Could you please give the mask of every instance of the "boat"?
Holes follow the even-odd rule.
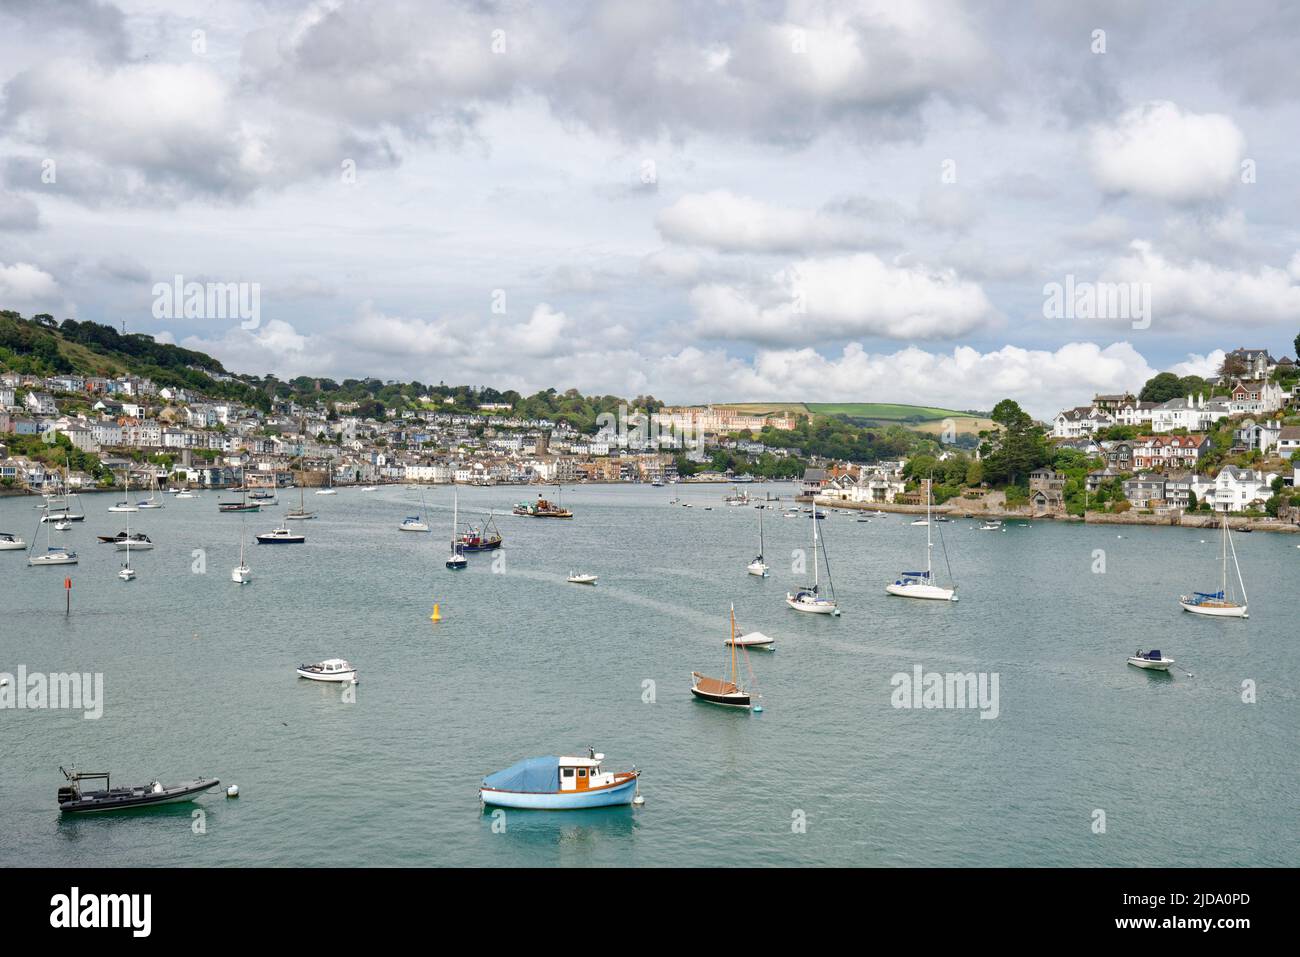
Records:
[[[588,756],[548,756],[528,758],[482,779],[479,794],[481,804],[506,808],[544,810],[574,810],[633,804],[637,791],[640,772],[635,766],[627,772],[605,772],[601,766],[606,756],[590,747]]]
[[[160,509],[165,507],[163,502],[156,499],[156,491],[151,489],[150,498],[137,502],[137,507],[142,510],[151,509]]]
[[[7,532],[0,532],[0,550],[24,550],[28,547],[25,541],[13,533]]]
[[[277,527],[268,533],[262,533],[255,536],[257,542],[267,544],[294,544],[305,543],[305,535],[293,533],[285,524]]]
[[[124,470],[123,474],[125,487],[123,500],[109,507],[108,511],[118,513],[137,512],[139,508],[129,503],[130,483],[130,474],[129,470]]]
[[[339,658],[331,658],[315,664],[302,664],[296,670],[299,677],[321,682],[346,683],[356,683],[359,679],[357,671],[347,660]]]
[[[1227,515],[1225,514],[1221,523],[1223,531],[1221,557],[1221,588],[1213,593],[1199,592],[1181,596],[1178,602],[1185,611],[1203,616],[1249,618],[1246,591],[1231,536]],[[1230,590],[1227,569],[1229,553],[1232,558],[1240,591],[1240,601],[1234,592]]]
[[[463,548],[457,536],[458,516],[458,492],[454,490],[452,534],[451,545],[451,554],[446,560],[445,565],[448,569],[459,570],[466,568],[468,563],[463,552]]]
[[[567,582],[571,583],[587,585],[593,585],[597,584],[598,576],[593,574],[570,573],[566,580]]]
[[[983,521],[978,530],[993,531],[1003,530],[1003,523],[1001,520],[993,519],[989,519]]]
[[[327,468],[327,487],[316,489],[315,494],[324,496],[337,495],[337,490],[332,485],[332,468]]]
[[[733,486],[732,495],[724,497],[724,504],[731,506],[745,506],[750,504],[750,499],[747,491],[739,491]]]
[[[239,502],[232,502],[218,503],[219,512],[226,513],[255,513],[260,511],[261,503],[249,501],[244,491]]]
[[[59,768],[69,783],[59,787],[57,797],[59,812],[68,813],[104,812],[191,801],[220,783],[218,779],[201,779],[168,787],[156,780],[145,786],[112,788],[109,772],[81,772]],[[103,780],[103,789],[93,790],[83,788],[82,781]]]
[[[751,562],[747,567],[748,574],[758,577],[767,577],[769,572],[769,568],[764,559],[763,511],[759,511],[759,518],[760,546],[758,555]]]
[[[54,524],[54,529],[57,531],[69,531],[72,527],[72,523],[66,519],[62,519]]]
[[[800,514],[797,509],[792,508],[787,510],[783,513],[783,518],[797,518]]]
[[[174,497],[176,499],[192,499],[196,497],[190,490],[183,490],[176,493]]]
[[[305,509],[304,495],[305,495],[303,488],[299,485],[300,497],[300,505],[295,509],[290,509],[286,514],[286,519],[299,521],[306,520],[311,520],[316,518],[316,514]]]
[[[133,581],[136,577],[136,573],[129,563],[129,556],[127,561],[118,572],[119,579],[126,581]]]
[[[123,540],[114,546],[119,550],[126,550],[126,560],[117,574],[119,579],[130,582],[136,578],[136,573],[131,564],[131,551],[133,547],[144,547],[144,542],[148,542],[147,547],[152,549],[153,545],[144,535],[139,537],[144,540],[138,546],[130,531],[128,516],[127,527]]]
[[[812,561],[814,568],[814,583],[801,589],[794,593],[787,593],[786,601],[788,606],[798,611],[819,614],[840,615],[837,602],[834,598],[833,587],[830,576],[829,562],[827,557],[827,574],[831,597],[826,597],[821,594],[820,585],[818,555],[820,538],[818,530],[820,523],[814,519],[812,527],[813,531],[813,552]],[[825,550],[823,545],[820,550],[825,556]]]
[[[378,486],[365,486],[360,489],[360,491],[365,492],[373,492],[378,490]]]
[[[1144,651],[1139,649],[1127,659],[1128,664],[1141,668],[1150,670],[1167,671],[1174,662],[1173,658],[1165,658],[1159,650]]]
[[[930,522],[927,520],[917,520],[910,523],[915,526],[929,526]]]
[[[518,503],[513,510],[513,514],[529,517],[546,518],[560,518],[567,519],[573,517],[573,513],[569,510],[563,508],[558,502],[550,502],[539,493],[536,503]]]
[[[241,525],[240,561],[238,566],[232,569],[231,576],[231,580],[238,584],[243,584],[251,582],[252,578],[251,570],[246,563],[245,554],[245,526]]]
[[[51,534],[52,525],[46,523],[47,550],[42,554],[34,554],[35,539],[39,534],[39,523],[26,563],[30,566],[63,565],[78,564],[77,553],[62,546],[52,545]]]
[[[276,499],[276,494],[273,490],[264,488],[257,488],[249,492],[248,498],[260,502],[265,502],[269,504],[274,504]]]
[[[420,516],[406,516],[399,526],[399,530],[410,532],[429,532],[430,529],[427,523],[421,520]]]
[[[122,543],[130,540],[134,542],[149,542],[148,537],[142,533],[132,533],[128,530],[124,530],[112,536],[97,536],[99,542],[103,543],[114,544]]]
[[[726,639],[724,644],[745,648],[770,651],[774,650],[775,639],[756,631]]]
[[[744,653],[744,646],[738,646],[736,642],[736,631],[734,609],[734,604],[731,609],[731,639],[727,643],[730,648],[730,680],[708,677],[698,672],[692,672],[691,694],[697,699],[720,705],[747,709],[751,708],[751,693],[741,685],[737,665],[736,647],[741,647]]]
[[[924,524],[927,529],[926,569],[922,571],[905,571],[892,583],[886,586],[886,592],[893,595],[910,598],[952,601],[957,601],[956,586],[950,588],[937,585],[933,574],[932,561],[932,552],[933,546],[929,519],[932,500],[932,479],[927,481],[927,521],[913,524]],[[945,562],[947,562],[946,545],[944,549]],[[949,576],[951,579],[951,571],[949,566]]]
[[[493,516],[490,512],[488,518],[481,528],[477,526],[469,526],[460,536],[459,540],[462,550],[467,552],[494,550],[502,546],[503,539],[495,525]]]
[[[134,551],[153,550],[155,546],[148,536],[141,533],[130,533],[128,528],[128,534],[123,538],[114,542],[117,551],[123,551],[130,550]]]

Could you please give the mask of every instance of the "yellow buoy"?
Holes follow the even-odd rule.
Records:
[[[439,605],[435,602],[430,619],[432,621],[437,622],[441,620]]]

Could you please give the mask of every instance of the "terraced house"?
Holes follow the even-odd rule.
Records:
[[[1212,445],[1207,435],[1152,435],[1140,437],[1133,445],[1133,467],[1139,471],[1152,470],[1168,471],[1172,469],[1195,469],[1203,455]]]

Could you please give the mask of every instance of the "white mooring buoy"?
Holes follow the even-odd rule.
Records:
[[[227,788],[226,793],[228,798],[237,798],[239,795],[239,786],[232,784]]]

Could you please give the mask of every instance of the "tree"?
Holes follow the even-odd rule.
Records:
[[[990,434],[981,448],[984,464],[984,480],[994,485],[1021,485],[1030,472],[1050,462],[1052,453],[1043,431],[1014,400],[1006,399],[998,403],[991,414],[991,419],[1001,427]]]
[[[1300,333],[1298,333],[1293,343],[1294,348],[1296,354],[1297,362],[1300,362]]]

